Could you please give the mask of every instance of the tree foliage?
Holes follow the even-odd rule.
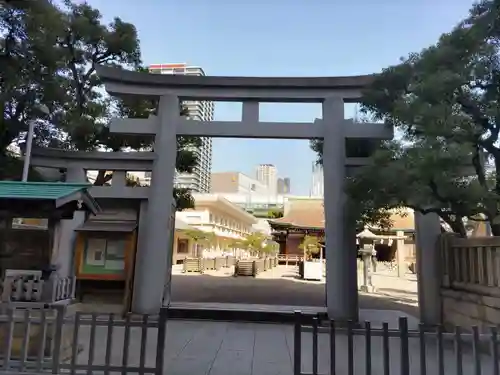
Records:
[[[3,114],[0,130],[0,157],[6,158],[8,146],[23,138],[30,120],[38,121],[35,142],[38,146],[62,148],[68,150],[97,151],[151,150],[153,138],[149,136],[116,135],[109,132],[109,122],[112,117],[129,117],[146,118],[156,113],[158,102],[141,98],[118,99],[107,96],[95,71],[98,65],[110,65],[143,72],[147,70],[142,66],[140,44],[135,26],[116,17],[108,24],[104,24],[100,11],[86,3],[67,0],[56,6],[49,0],[13,1],[0,7],[0,45],[2,52],[0,59],[0,92]],[[178,137],[176,167],[179,172],[191,172],[197,165],[197,150],[201,145],[199,137]],[[178,209],[192,207],[193,201],[187,189],[174,189]],[[98,174],[94,184],[103,185],[111,180],[112,174],[102,170]],[[46,104],[50,110],[50,115],[45,115],[37,110],[37,104]],[[185,108],[180,107],[181,114],[186,114]],[[0,168],[0,178],[6,178]]]
[[[418,53],[412,53],[399,64],[388,68],[375,77],[373,84],[363,93],[362,110],[394,127],[398,135],[397,139],[385,143],[373,156],[373,164],[362,168],[358,174],[348,182],[347,191],[366,210],[376,211],[396,207],[407,206],[423,213],[436,212],[456,232],[465,235],[464,218],[479,220],[484,218],[491,222],[493,235],[500,235],[499,204],[500,190],[500,147],[498,140],[500,129],[500,116],[498,103],[500,92],[500,0],[483,0],[473,6],[468,17],[457,25],[452,31],[441,36],[436,44]]]
[[[300,248],[304,253],[307,259],[311,259],[313,255],[319,254],[321,250],[320,238],[317,236],[306,235],[303,239],[299,246],[299,250]]]
[[[283,217],[283,214],[284,216],[283,210],[272,209],[268,211],[267,216],[269,218],[275,219]]]

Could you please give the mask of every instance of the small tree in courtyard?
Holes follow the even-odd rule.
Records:
[[[198,229],[188,229],[183,231],[186,236],[194,242],[196,250],[195,256],[199,257],[201,255],[199,252],[199,245],[203,245],[209,241],[209,233],[203,231]]]
[[[317,236],[305,235],[299,247],[304,253],[305,260],[311,260],[313,256],[319,254],[321,250],[320,238],[316,237]]]

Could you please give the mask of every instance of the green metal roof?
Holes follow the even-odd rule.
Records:
[[[57,200],[83,191],[90,187],[90,184],[65,183],[57,182],[30,182],[8,181],[0,181],[0,199],[22,199],[26,200],[30,199],[37,200]]]

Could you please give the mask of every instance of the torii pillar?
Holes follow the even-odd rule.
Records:
[[[350,211],[344,188],[346,173],[345,129],[344,122],[344,103],[342,98],[333,97],[324,99],[323,106],[324,142],[323,147],[324,173],[325,238],[326,254],[326,298],[327,312],[330,319],[334,319],[340,321],[358,321],[358,304],[355,219],[354,212]]]

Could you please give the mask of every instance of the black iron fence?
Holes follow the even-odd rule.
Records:
[[[124,317],[114,314],[80,313],[82,312],[69,313],[66,306],[36,309],[22,309],[0,304],[0,375],[25,374],[61,373],[80,374],[102,373],[107,375],[112,372],[124,374],[132,373],[162,375],[163,371],[167,313],[167,309],[161,309],[160,315],[128,315]]]
[[[461,375],[499,375],[498,334],[497,327],[492,327],[486,332],[480,332],[479,327],[471,327],[469,331],[457,326],[453,332],[445,332],[441,326],[431,330],[420,324],[417,329],[409,329],[407,318],[400,318],[397,327],[390,327],[388,323],[384,323],[380,326],[373,325],[369,322],[358,324],[351,322],[340,324],[332,320],[320,323],[317,317],[312,318],[312,324],[303,322],[311,322],[310,318],[297,311],[295,315],[293,359],[294,375],[325,375],[344,374],[348,375],[361,374],[367,375],[378,374],[388,375],[392,374],[405,375],[411,374],[430,375],[456,374]]]

